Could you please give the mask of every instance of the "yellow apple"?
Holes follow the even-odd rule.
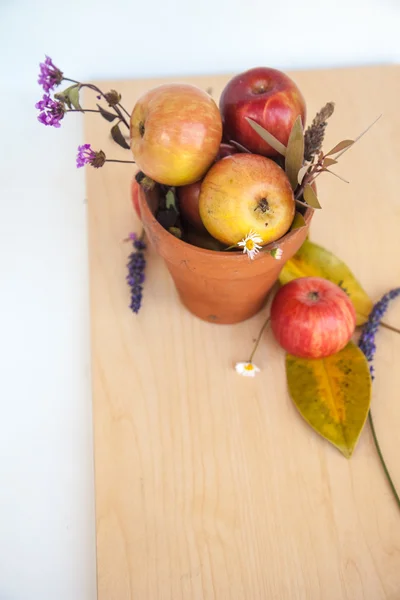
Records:
[[[183,186],[197,181],[205,174],[217,155],[222,137],[222,124],[220,112],[213,99],[204,91],[192,85],[178,83],[161,85],[147,92],[137,101],[131,116],[131,147],[136,164],[146,175],[161,184],[172,186]]]
[[[292,188],[284,171],[272,160],[259,155],[242,153],[226,157],[214,164],[208,172],[201,185],[199,204],[200,216],[208,232],[215,238],[229,246],[236,244],[252,231],[262,239],[261,246],[281,238],[289,229],[295,215],[295,203]]]

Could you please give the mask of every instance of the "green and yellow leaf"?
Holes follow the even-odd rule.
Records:
[[[329,357],[322,359],[304,359],[290,355],[286,355],[286,371],[289,391],[294,403],[302,416],[316,432],[336,447],[347,458],[351,457],[365,423],[369,411],[371,395],[371,379],[367,361],[363,352],[351,341],[343,350]]]
[[[312,276],[325,278],[342,287],[347,293],[352,301],[356,311],[357,325],[361,325],[366,322],[373,305],[373,303],[345,263],[338,258],[332,253],[320,246],[308,240],[306,240],[298,252],[284,266],[279,277],[279,281],[283,285],[296,278]]]
[[[304,155],[304,137],[301,117],[299,114],[293,125],[290,134],[286,151],[285,162],[285,170],[293,190],[295,190],[298,184],[298,174],[303,165]]]

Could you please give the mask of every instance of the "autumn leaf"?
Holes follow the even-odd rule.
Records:
[[[315,209],[320,209],[321,207],[316,194],[311,185],[306,185],[304,189],[303,196],[304,199],[308,205]]]
[[[256,122],[252,119],[248,117],[245,118],[249,124],[258,134],[258,135],[274,149],[282,155],[285,156],[286,154],[286,147],[278,140],[271,134]]]
[[[351,140],[347,139],[349,140],[344,140],[335,145],[330,151],[326,153],[326,157],[327,156],[338,153],[343,150],[348,148],[354,144],[354,140]]]
[[[302,228],[306,226],[306,222],[303,215],[301,213],[297,212],[296,211],[294,219],[291,226],[290,231],[292,231],[296,229]]]
[[[370,299],[347,265],[332,253],[320,246],[308,240],[306,240],[298,252],[284,266],[279,277],[279,281],[283,285],[294,279],[301,277],[314,276],[325,278],[342,287],[349,296],[352,301],[356,311],[356,321],[357,325],[361,325],[366,322],[373,305]]]
[[[347,458],[351,457],[365,423],[369,410],[371,395],[371,379],[367,361],[363,352],[351,341],[342,351],[323,359],[306,359],[287,354],[286,359],[286,371],[289,391],[294,403],[302,416],[316,432],[336,447]]]
[[[285,170],[292,187],[294,191],[298,184],[298,174],[303,165],[304,155],[304,140],[303,127],[300,114],[293,124],[286,149],[285,164]]]

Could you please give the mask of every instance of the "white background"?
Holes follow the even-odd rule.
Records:
[[[0,600],[94,600],[96,596],[92,433],[91,414],[87,247],[84,173],[75,169],[76,148],[83,140],[81,118],[67,118],[59,131],[38,124],[34,105],[41,94],[36,82],[39,63],[47,53],[67,75],[80,80],[178,74],[237,72],[260,64],[285,69],[400,62],[400,0],[320,0],[315,2],[294,0],[205,0],[193,3],[188,0],[112,0],[72,0],[68,2],[21,0],[0,0],[0,403]]]

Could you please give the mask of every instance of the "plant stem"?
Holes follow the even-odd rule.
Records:
[[[270,320],[270,316],[268,316],[262,327],[260,331],[254,347],[251,353],[250,357],[248,361],[250,364],[252,361],[254,356],[257,349],[263,333],[267,326]]]
[[[68,81],[72,83],[79,84],[81,83],[77,81],[76,80],[64,77],[63,76],[63,81]]]
[[[130,113],[119,103],[118,105],[125,113],[129,118],[131,117]]]
[[[395,327],[385,323],[386,322],[381,321],[380,324],[383,327],[387,329],[400,334],[400,329],[396,328]]]
[[[124,163],[136,164],[135,161],[120,160],[116,159],[106,159],[105,162],[109,162]]]
[[[101,95],[107,103],[106,95],[95,85],[86,83],[82,83],[76,80],[69,78],[64,77],[63,80],[66,81],[77,84],[81,87],[86,87],[96,92]],[[130,115],[126,109],[120,104],[113,106],[112,107],[120,118],[123,123],[125,124],[128,129],[130,129],[130,126],[123,115],[118,107],[119,107],[125,112],[128,117],[130,117]],[[94,112],[100,112],[98,111],[91,111]],[[88,110],[84,112],[89,112]]]
[[[378,456],[384,471],[386,477],[398,507],[400,508],[400,499],[390,475],[384,459],[382,453],[377,437],[372,416],[371,412],[370,410],[368,416],[375,446],[378,454]]]
[[[78,112],[82,113],[87,112],[96,113],[100,113],[100,111],[99,110],[91,109],[84,109],[80,110],[76,109],[69,109],[64,112]]]

